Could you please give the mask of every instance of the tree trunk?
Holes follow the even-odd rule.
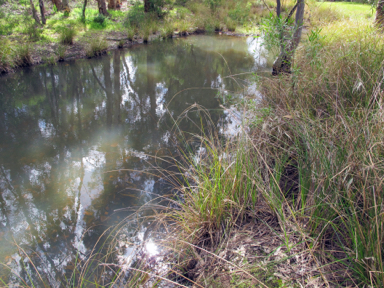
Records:
[[[70,13],[71,9],[70,11],[69,2],[68,0],[63,0],[62,3],[62,10],[63,10],[68,13]]]
[[[108,3],[108,9],[111,10],[115,10],[116,8],[116,1],[114,0],[109,0]]]
[[[87,4],[87,0],[84,0],[82,11],[82,16],[84,20],[85,18],[85,13]]]
[[[40,21],[39,16],[38,18],[37,12],[34,5],[32,0],[30,0],[30,1],[32,12],[33,17],[36,22],[36,23],[41,24]]]
[[[52,2],[56,7],[57,11],[61,11],[63,6],[61,1],[59,0],[52,0]]]
[[[280,40],[281,42],[280,53],[278,57],[275,61],[273,65],[273,70],[272,75],[278,75],[282,73],[291,73],[292,59],[296,49],[299,44],[301,37],[303,25],[304,13],[305,4],[305,0],[298,0],[297,3],[296,13],[295,24],[292,37],[289,39],[284,39],[284,31],[281,33]],[[284,24],[282,27],[284,29]]]
[[[276,13],[277,17],[280,17],[281,11],[281,2],[280,0],[276,0],[276,5],[277,3],[276,9]]]
[[[99,13],[105,16],[108,16],[109,15],[107,11],[106,6],[105,0],[97,0]]]
[[[43,0],[39,0],[39,4],[41,16],[42,24],[46,24],[45,13],[45,9]]]
[[[150,4],[150,0],[144,0],[144,11],[145,13],[150,12],[151,8],[150,10],[151,6],[150,8],[151,5]]]
[[[378,0],[376,13],[375,24],[380,28],[384,26],[384,0]]]

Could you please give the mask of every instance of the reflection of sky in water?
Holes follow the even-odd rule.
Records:
[[[253,57],[254,58],[255,68],[259,69],[262,68],[266,68],[267,64],[267,60],[266,58],[267,52],[263,46],[262,45],[262,38],[260,37],[248,37],[247,39],[248,51]]]
[[[164,97],[168,90],[164,83],[157,83],[156,90],[156,105],[157,103],[156,113],[158,117],[163,117],[166,112],[166,110],[164,106],[165,102],[165,101]]]

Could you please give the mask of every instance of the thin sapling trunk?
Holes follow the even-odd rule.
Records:
[[[36,23],[40,25],[41,23],[39,18],[37,14],[37,12],[34,5],[32,0],[30,0],[30,3],[32,11],[32,15]]]
[[[283,22],[279,19],[280,41],[280,53],[278,57],[275,61],[273,65],[273,70],[272,75],[278,75],[282,73],[291,73],[292,62],[293,56],[298,45],[300,41],[302,33],[304,13],[305,4],[305,0],[298,0],[297,3],[289,14],[286,20]],[[288,39],[285,38],[286,30],[285,26],[289,19],[289,18],[293,13],[296,8],[295,26],[294,26],[292,36],[288,37]]]
[[[87,0],[84,0],[82,11],[82,18],[85,19],[85,13],[87,4]]]
[[[43,0],[39,0],[39,5],[41,16],[41,20],[43,25],[44,24],[45,26],[46,22],[45,13],[45,9]]]

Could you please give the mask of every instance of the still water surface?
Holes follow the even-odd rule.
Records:
[[[141,171],[149,171],[155,166],[167,168],[148,155],[169,156],[175,155],[180,144],[172,129],[175,119],[192,104],[197,103],[208,109],[214,122],[219,124],[224,131],[230,121],[219,107],[217,88],[235,91],[243,84],[245,77],[239,75],[236,81],[225,76],[264,69],[267,60],[254,51],[258,48],[257,40],[250,38],[194,36],[188,38],[155,43],[134,47],[128,50],[117,50],[101,58],[85,60],[45,67],[41,66],[0,77],[0,262],[5,263],[27,281],[29,276],[25,271],[35,274],[26,257],[17,247],[15,242],[33,258],[40,272],[52,286],[58,286],[60,281],[71,276],[76,258],[85,259],[99,238],[107,228],[121,221],[132,212],[125,207],[138,207],[165,193],[170,193],[171,186],[166,180]],[[181,130],[193,133],[199,132],[193,121],[199,122],[198,114],[190,113],[189,119],[180,123]],[[3,267],[0,271],[2,278],[10,273]],[[13,284],[18,281],[14,275],[6,280]],[[140,231],[144,231],[145,227],[136,227]]]

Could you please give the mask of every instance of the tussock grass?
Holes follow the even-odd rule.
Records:
[[[76,31],[73,27],[69,26],[70,27],[63,27],[60,32],[59,37],[61,45],[62,44],[72,45],[74,41],[74,37],[75,37],[77,32]]]
[[[94,37],[90,39],[86,48],[86,56],[89,58],[99,56],[106,53],[108,47],[107,43],[105,39],[101,37]]]
[[[251,98],[243,107],[247,112],[247,121],[242,133],[235,139],[224,141],[213,133],[204,132],[193,141],[200,152],[192,154],[185,153],[185,162],[180,165],[184,180],[181,190],[180,210],[174,212],[173,217],[178,226],[179,238],[186,243],[181,249],[194,245],[214,252],[216,263],[220,262],[220,249],[232,241],[229,232],[254,221],[253,227],[259,227],[258,221],[269,223],[272,216],[278,227],[269,224],[269,229],[280,235],[283,248],[289,252],[299,243],[305,243],[295,255],[307,254],[317,274],[303,282],[298,281],[303,285],[315,277],[319,285],[338,286],[363,286],[382,287],[384,283],[383,247],[384,239],[384,198],[383,193],[384,165],[384,133],[383,78],[384,44],[382,35],[369,24],[336,17],[306,34],[296,54],[293,74],[279,77],[258,77],[258,84],[263,96],[257,103]],[[199,259],[201,253],[190,247],[189,253],[180,259]],[[201,286],[208,279],[199,278]],[[260,270],[252,268],[255,276]]]
[[[1,39],[0,44],[0,73],[8,72],[12,70],[12,69],[15,64],[13,60],[13,51],[11,45],[9,41],[5,39]]]
[[[28,44],[24,44],[17,47],[15,51],[16,55],[16,59],[15,61],[16,65],[20,67],[29,66],[33,64],[31,47],[30,44],[26,43]]]
[[[271,150],[273,160],[278,157],[287,160],[283,167],[294,172],[289,172],[290,182],[288,191],[281,186],[284,198],[279,200],[278,194],[269,200],[273,207],[278,207],[283,200],[289,208],[290,217],[299,223],[306,223],[305,228],[315,240],[314,244],[322,262],[341,261],[351,272],[355,281],[361,281],[359,285],[374,283],[378,287],[383,285],[383,267],[382,263],[384,232],[382,225],[383,217],[383,193],[382,180],[384,176],[382,162],[383,153],[382,88],[382,80],[384,53],[383,41],[375,32],[369,33],[364,29],[353,32],[347,42],[346,36],[321,42],[321,48],[314,43],[306,43],[297,58],[297,70],[292,83],[291,79],[268,79],[262,81],[265,105],[272,108],[273,116],[264,120],[262,126],[257,125],[256,133],[267,138],[256,146]],[[315,56],[316,62],[313,57],[313,49],[319,49]]]
[[[172,23],[169,22],[165,22],[163,28],[161,30],[161,36],[164,38],[171,38],[173,35],[174,30],[173,27]]]
[[[41,39],[42,35],[42,31],[41,27],[39,27],[36,23],[32,23],[28,25],[26,25],[25,30],[25,34],[27,34],[29,38],[29,40],[33,41],[37,41]]]

